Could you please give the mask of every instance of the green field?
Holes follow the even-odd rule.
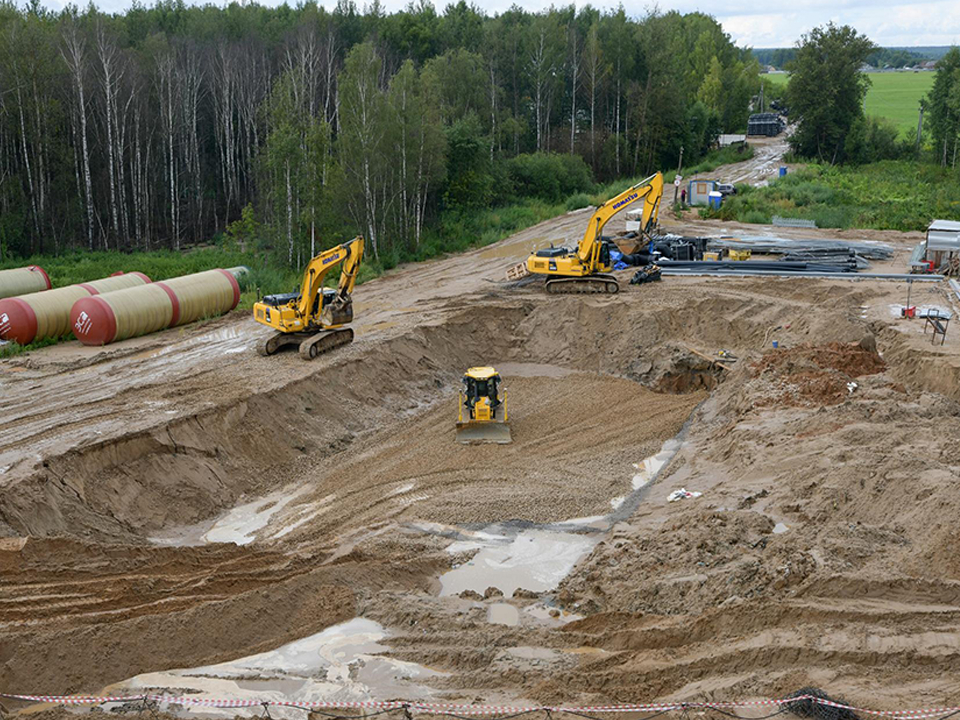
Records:
[[[902,132],[915,132],[920,99],[931,89],[935,78],[935,73],[927,71],[914,73],[915,72],[867,73],[872,83],[864,104],[866,114],[890,119]],[[789,76],[785,74],[770,74],[762,76],[765,81],[779,86],[786,85]]]

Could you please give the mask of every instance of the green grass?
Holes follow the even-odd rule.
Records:
[[[931,164],[908,161],[884,161],[862,166],[811,166],[762,188],[739,186],[737,195],[726,199],[718,213],[702,212],[706,216],[751,223],[769,223],[773,215],[814,220],[820,228],[864,228],[915,231],[925,229],[933,218],[960,217],[960,176],[957,172]]]
[[[866,114],[890,119],[902,133],[911,132],[915,134],[918,120],[919,102],[932,88],[936,73],[928,72],[909,72],[869,73],[872,84],[865,100],[864,107]]]
[[[905,71],[899,72],[886,72],[866,73],[872,82],[864,102],[865,114],[886,118],[896,125],[901,134],[915,132],[917,127],[919,103],[932,87],[936,76],[934,72],[926,71],[919,72]],[[761,77],[777,87],[785,86],[789,78],[789,74],[768,74]]]

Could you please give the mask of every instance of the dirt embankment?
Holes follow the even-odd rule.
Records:
[[[579,702],[770,695],[812,683],[875,705],[945,704],[959,678],[960,568],[955,559],[960,385],[956,346],[930,347],[915,327],[904,330],[888,315],[889,290],[879,284],[775,279],[673,279],[608,298],[543,296],[538,290],[480,282],[463,287],[464,255],[387,278],[369,288],[368,321],[354,344],[312,365],[294,356],[255,357],[255,332],[246,319],[227,319],[193,336],[162,334],[135,352],[124,346],[70,369],[31,360],[1,366],[12,388],[36,387],[36,397],[5,398],[0,483],[0,688],[13,691],[88,692],[141,672],[217,662],[273,648],[357,615],[378,621],[390,629],[390,654],[447,673],[429,682],[443,699]],[[637,511],[607,516],[614,526],[556,590],[482,599],[438,596],[438,576],[471,556],[446,552],[451,539],[495,521],[521,527],[609,513],[612,499],[632,492],[633,467],[655,452],[688,421],[684,445],[658,480],[636,492]],[[516,443],[506,448],[457,446],[453,441],[455,390],[462,369],[480,363],[503,367]],[[57,374],[103,380],[81,386],[57,405]],[[517,607],[520,620],[512,627],[490,622],[493,602]],[[725,370],[706,358],[722,348],[740,358]],[[420,306],[396,304],[405,292],[433,295]],[[704,495],[668,503],[679,486]],[[508,256],[536,233],[499,245]],[[245,544],[209,543],[211,536]]]

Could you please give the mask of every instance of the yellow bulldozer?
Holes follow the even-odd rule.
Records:
[[[324,251],[311,259],[304,271],[299,292],[269,295],[254,305],[254,317],[257,322],[273,328],[276,332],[262,341],[259,350],[262,355],[272,355],[285,346],[298,345],[301,358],[311,361],[320,354],[352,342],[355,333],[347,325],[353,321],[352,293],[364,252],[364,239],[359,236],[352,240]],[[342,264],[337,289],[323,288],[324,279],[332,269]]]
[[[487,443],[506,444],[512,442],[512,436],[507,414],[507,395],[501,376],[493,367],[470,367],[463,376],[458,399],[459,413],[456,425],[458,442],[465,444],[476,444]]]

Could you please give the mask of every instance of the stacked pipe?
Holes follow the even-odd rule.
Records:
[[[857,272],[856,263],[838,264],[779,260],[775,261],[733,261],[729,260],[713,261],[680,261],[663,259],[657,263],[665,269],[719,272],[730,271],[734,272],[749,271],[770,271],[784,274],[794,272],[840,273],[841,272]]]
[[[65,336],[71,332],[71,308],[79,299],[149,284],[151,279],[141,273],[136,272],[50,290],[9,298],[0,299],[0,339],[17,342],[23,345],[39,340]]]
[[[82,298],[76,301],[70,312],[70,324],[75,335],[84,345],[102,345],[193,322],[202,318],[226,313],[236,307],[240,298],[240,287],[234,274],[226,270],[216,269],[102,295]]]
[[[887,244],[871,241],[857,241],[814,239],[792,239],[773,236],[744,236],[738,237],[709,238],[709,248],[713,250],[726,249],[748,249],[757,254],[785,254],[803,252],[844,252],[852,250],[860,257],[869,260],[886,260],[892,258],[894,253],[893,247]]]
[[[25,267],[0,271],[0,298],[6,298],[35,293],[51,289],[52,285],[46,272],[40,266],[29,266]]]

